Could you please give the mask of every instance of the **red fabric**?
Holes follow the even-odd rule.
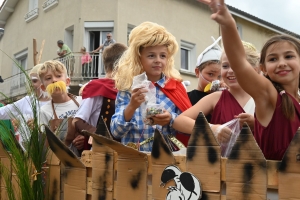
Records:
[[[103,79],[97,79],[93,80],[87,84],[83,90],[82,97],[84,99],[93,97],[98,96],[102,96],[111,99],[115,100],[117,95],[117,91],[115,88],[115,84],[114,80],[106,78],[101,78]]]
[[[255,115],[255,127],[254,136],[266,159],[275,160],[282,160],[284,154],[295,134],[300,125],[300,106],[298,102],[292,97],[295,108],[295,120],[288,120],[283,114],[281,106],[282,101],[282,97],[278,94],[278,96],[275,110],[271,120],[267,127],[262,126],[258,121]]]
[[[84,145],[83,151],[84,150],[90,150],[92,146],[92,144],[91,146],[88,142],[89,138],[89,136],[85,136]]]
[[[178,81],[173,79],[169,79],[164,88],[160,87],[161,91],[178,107],[181,112],[183,112],[192,106],[188,96],[186,90],[183,86],[181,82]],[[187,146],[190,135],[188,134],[181,133],[177,133],[176,136],[176,138],[182,142],[185,146]]]
[[[234,97],[228,90],[224,90],[221,95],[221,96],[214,109],[212,115],[210,123],[213,124],[222,124],[226,123],[231,120],[234,119],[234,115],[237,115],[241,113],[246,113]]]

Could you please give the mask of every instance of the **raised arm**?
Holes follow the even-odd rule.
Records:
[[[235,21],[229,12],[223,0],[211,0],[209,5],[213,13],[211,16],[212,19],[216,21],[220,24],[224,48],[228,59],[238,81],[241,86],[248,94],[252,96],[256,104],[256,109],[258,115],[260,119],[264,119],[266,115],[267,116],[271,116],[275,109],[278,94],[276,90],[270,81],[263,76],[257,73],[246,59],[245,51],[237,30]],[[261,120],[260,122],[264,124]],[[255,82],[255,86],[253,85]]]

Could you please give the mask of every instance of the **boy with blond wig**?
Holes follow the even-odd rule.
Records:
[[[164,27],[152,22],[144,22],[132,30],[129,39],[129,48],[123,55],[118,63],[114,78],[118,92],[115,105],[116,105],[115,113],[112,118],[111,123],[111,132],[117,138],[121,138],[123,144],[127,145],[129,143],[138,146],[140,150],[147,151],[151,151],[153,138],[155,129],[159,129],[166,138],[177,136],[178,133],[172,128],[173,121],[179,114],[191,106],[185,89],[182,84],[182,79],[179,73],[174,67],[174,55],[178,49],[178,45],[174,36],[165,29]],[[146,101],[145,96],[147,88],[138,88],[131,90],[133,82],[132,78],[145,72],[149,80],[155,85],[155,90],[156,104],[163,106],[163,113],[157,114],[151,118],[152,125],[146,125],[143,121],[141,104]]]

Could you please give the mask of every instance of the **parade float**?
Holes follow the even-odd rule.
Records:
[[[221,157],[221,150],[204,116],[200,113],[195,123],[194,129],[185,154],[172,152],[159,131],[154,132],[153,152],[141,152],[121,144],[111,139],[108,131],[103,123],[101,128],[102,132],[98,135],[84,131],[83,133],[93,137],[93,147],[91,151],[84,151],[81,158],[77,157],[46,127],[46,134],[50,148],[47,154],[46,164],[42,167],[40,172],[34,168],[32,177],[45,179],[47,192],[44,199],[84,200],[95,199],[105,199],[109,200],[118,199],[219,199],[300,199],[299,185],[300,175],[300,130],[296,133],[282,161],[266,160],[256,142],[248,126],[244,125],[230,155],[226,158]],[[6,165],[7,169],[11,169],[11,181],[13,190],[8,190],[7,182],[3,181],[3,174],[1,174],[1,199],[6,199],[11,191],[20,196],[21,190],[14,168],[14,161],[11,154],[0,144],[1,165]],[[272,193],[275,197],[269,197]],[[32,178],[32,183],[36,182]]]

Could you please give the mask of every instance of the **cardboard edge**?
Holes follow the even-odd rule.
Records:
[[[85,166],[69,148],[58,138],[56,136],[50,129],[48,126],[45,126],[46,134],[48,143],[50,147],[53,152],[66,167],[79,168],[84,168],[85,170]]]
[[[167,144],[163,136],[159,130],[155,129],[155,131],[153,145],[152,149],[151,154],[152,163],[157,163],[158,160],[159,162],[159,156],[160,158],[162,154],[164,158],[168,157],[170,158],[169,162],[175,164],[175,159],[173,154],[171,150]],[[165,160],[164,162],[166,162]]]
[[[99,135],[83,130],[82,133],[89,136],[93,137],[93,139],[97,142],[106,146],[112,149],[118,153],[120,155],[130,155],[138,157],[142,157],[146,159],[147,159],[147,154],[136,150],[130,147],[128,147],[118,142],[100,135]]]

